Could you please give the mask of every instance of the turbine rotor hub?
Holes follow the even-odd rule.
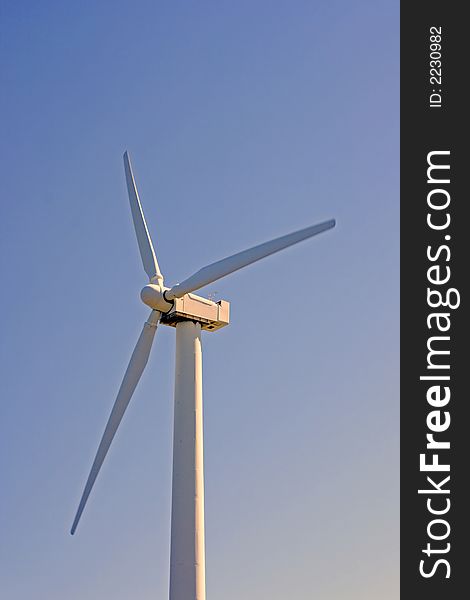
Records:
[[[168,288],[152,283],[148,283],[141,291],[141,298],[144,303],[151,308],[159,311],[163,313],[167,313],[173,307],[173,303],[166,300],[164,296],[164,291]]]

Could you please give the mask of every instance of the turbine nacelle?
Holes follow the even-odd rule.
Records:
[[[216,302],[212,300],[192,293],[188,293],[179,298],[175,298],[172,302],[168,302],[165,297],[165,293],[169,288],[155,284],[149,283],[141,290],[141,298],[144,303],[151,308],[162,313],[160,321],[164,325],[175,326],[179,322],[183,320],[190,320],[200,323],[202,330],[214,331],[229,324],[229,302],[222,300]]]

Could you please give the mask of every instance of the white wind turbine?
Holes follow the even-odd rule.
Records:
[[[229,323],[229,303],[222,300],[217,302],[192,294],[196,290],[263,258],[335,226],[335,220],[329,220],[286,235],[248,249],[204,267],[180,283],[170,288],[165,286],[146,223],[132,171],[128,153],[124,153],[124,165],[132,215],[144,269],[150,281],[141,291],[141,298],[152,310],[135,347],[104,432],[78,507],[71,531],[74,534],[86,503],[114,436],[147,363],[158,322],[176,328],[176,347],[171,531],[170,582],[169,600],[205,600],[204,498],[201,330],[215,331]]]

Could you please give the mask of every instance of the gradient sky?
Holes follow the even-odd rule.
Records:
[[[162,271],[170,285],[204,265],[254,244],[334,216],[338,228],[252,266],[203,290],[232,301],[232,325],[204,338],[204,365],[207,599],[388,600],[398,598],[398,232],[399,8],[397,0],[161,2],[17,2],[3,0],[0,22],[2,212],[0,226],[2,345],[0,423],[0,586],[7,600],[115,600],[168,598],[174,329],[159,327],[151,359],[90,498],[75,537],[68,532],[101,435],[134,344],[148,313],[138,295],[145,282],[126,194],[121,154],[128,148]]]

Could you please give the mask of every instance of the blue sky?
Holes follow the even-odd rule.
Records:
[[[90,465],[134,344],[148,312],[138,297],[145,283],[126,194],[121,154],[128,148],[161,267],[170,285],[204,265],[254,244],[331,217],[338,219],[336,229],[243,270],[203,290],[232,301],[232,325],[203,339],[204,365],[207,598],[361,600],[398,598],[398,187],[399,9],[396,1],[330,2],[48,2],[3,2],[0,33],[2,209],[0,227],[2,293],[0,297],[2,319],[0,431],[0,581],[9,600],[143,599],[167,597],[168,584],[174,329],[159,327],[151,359],[90,498],[76,536],[68,533]]]

